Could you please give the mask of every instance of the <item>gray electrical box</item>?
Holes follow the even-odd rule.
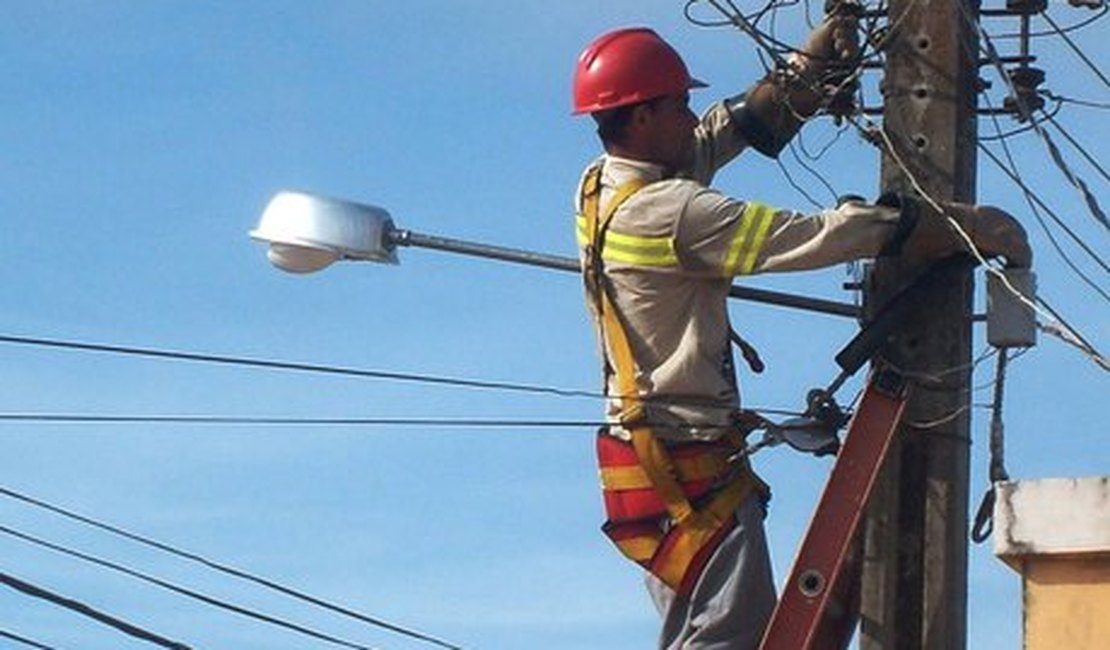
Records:
[[[987,335],[988,343],[995,348],[1032,347],[1036,344],[1036,320],[1033,308],[1012,291],[1010,287],[1031,303],[1036,300],[1036,276],[1030,269],[1007,269],[1001,272],[1010,286],[1009,288],[996,273],[987,273]]]

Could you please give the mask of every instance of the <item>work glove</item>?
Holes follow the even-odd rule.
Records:
[[[1024,227],[1011,215],[998,207],[951,202],[944,204],[946,214],[952,217],[971,238],[976,247],[984,257],[1004,257],[1009,268],[1030,268],[1033,256]]]
[[[967,240],[955,228],[963,231],[984,258],[1003,257],[1010,268],[1029,268],[1032,263],[1032,253],[1024,228],[1012,215],[996,207],[975,205],[958,202],[942,202],[943,215],[939,214],[923,201],[903,195],[896,196],[901,206],[890,205],[888,195],[884,195],[877,203],[919,212],[911,231],[905,234],[905,242],[898,242],[899,251],[888,251],[888,254],[897,254],[912,263],[923,262],[961,252],[968,252]]]
[[[830,0],[826,4],[827,15],[822,23],[812,31],[797,53],[791,58],[791,62],[806,85],[811,89],[809,93],[798,93],[797,101],[800,106],[812,104],[811,114],[821,107],[835,115],[844,115],[853,109],[853,97],[859,86],[857,74],[861,53],[858,18],[862,7],[854,0]]]

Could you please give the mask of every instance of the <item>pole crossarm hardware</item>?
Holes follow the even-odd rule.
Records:
[[[580,261],[573,258],[419,233],[395,227],[389,213],[381,208],[307,193],[284,191],[275,195],[264,210],[257,228],[251,231],[251,237],[269,244],[269,260],[280,269],[295,273],[314,272],[342,259],[371,261],[390,264],[397,264],[397,247],[418,247],[556,270],[581,273]],[[731,298],[858,319],[861,310],[853,304],[768,290],[733,285],[728,292]]]

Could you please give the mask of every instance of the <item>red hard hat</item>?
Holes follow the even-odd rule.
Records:
[[[608,32],[595,39],[583,52],[578,59],[573,82],[574,114],[590,113],[644,101],[664,95],[680,93],[693,88],[706,87],[705,83],[691,77],[679,54],[654,31],[646,28],[627,28]]]

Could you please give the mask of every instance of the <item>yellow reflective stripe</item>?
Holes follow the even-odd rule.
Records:
[[[648,237],[631,235],[610,231],[606,235],[602,253],[603,259],[612,261],[649,266],[677,266],[678,262],[673,239],[669,237]]]
[[[642,536],[640,537],[632,537],[614,541],[621,552],[631,559],[637,562],[647,562],[653,557],[659,545],[659,538],[648,536]]]
[[[606,233],[602,254],[603,260],[648,266],[678,266],[678,261],[673,238],[666,236],[653,237],[632,235],[610,231]],[[583,248],[590,243],[587,219],[583,214],[576,217],[576,236],[578,247]]]
[[[691,458],[672,459],[680,481],[694,481],[708,479],[716,477],[723,473],[728,467],[727,461],[719,455],[708,454]],[[642,467],[638,466],[618,466],[601,468],[600,475],[603,488],[609,490],[621,490],[644,489],[654,487],[650,479]]]
[[[757,257],[765,241],[776,210],[768,205],[756,202],[749,202],[745,206],[741,219],[741,223],[727,253],[723,270],[724,276],[728,277],[750,274],[754,268]]]

